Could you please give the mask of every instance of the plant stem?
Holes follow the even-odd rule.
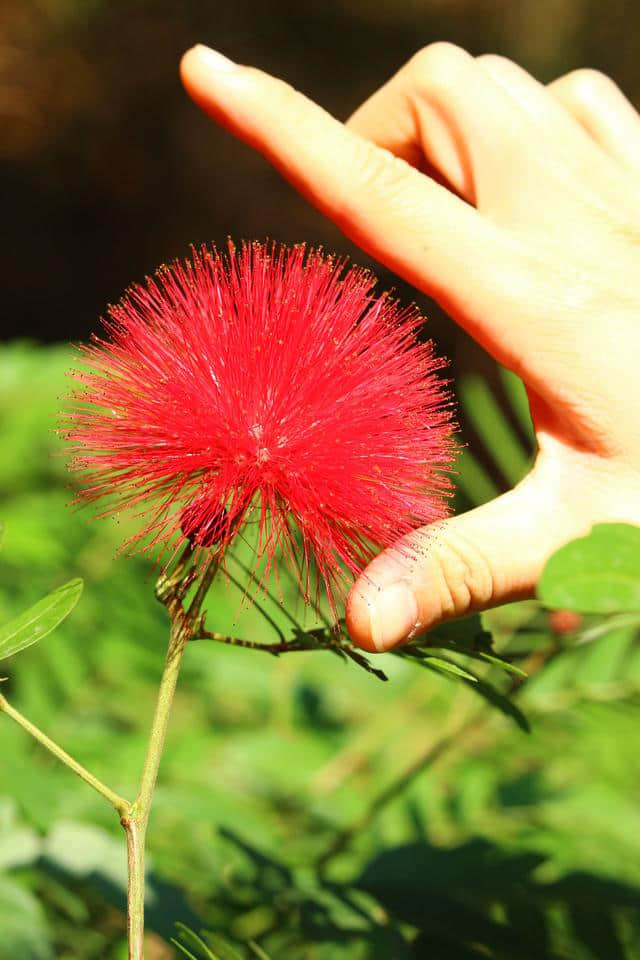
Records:
[[[284,640],[270,643],[251,641],[241,638],[203,629],[192,639],[203,639],[234,646],[240,648],[262,651],[276,657],[284,653],[297,652],[304,652],[314,650],[327,650],[341,656],[352,660],[365,670],[385,682],[388,678],[384,672],[374,667],[350,642],[344,643],[332,636],[327,639],[321,631],[312,631],[294,640]]]
[[[145,843],[153,793],[163,749],[183,653],[189,638],[188,630],[184,630],[184,624],[174,623],[171,630],[170,641],[160,686],[138,795],[128,814],[121,819],[127,838],[128,870],[128,917],[129,957],[133,960],[143,960],[144,919]]]
[[[217,570],[217,561],[215,557],[209,560],[203,572],[194,597],[186,612],[182,603],[186,590],[184,586],[193,583],[194,575],[187,569],[191,551],[180,559],[178,570],[171,578],[161,577],[156,586],[156,595],[167,608],[171,620],[169,643],[152,723],[138,794],[135,801],[121,820],[127,840],[128,884],[128,920],[129,960],[143,960],[144,952],[145,842],[152,801],[182,659],[187,643],[197,636],[202,624],[201,607]]]
[[[130,803],[120,796],[87,770],[49,737],[11,705],[4,696],[0,694],[0,710],[13,720],[51,753],[100,794],[113,806],[121,818],[126,817],[130,810]]]

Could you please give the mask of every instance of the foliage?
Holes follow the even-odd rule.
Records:
[[[597,524],[589,535],[576,540],[559,550],[547,564],[539,585],[539,596],[546,605],[553,608],[564,608],[584,613],[603,614],[638,613],[640,609],[640,578],[639,569],[640,547],[640,528],[622,524]]]
[[[0,627],[0,660],[13,656],[45,637],[59,625],[73,609],[77,603],[82,591],[83,584],[81,579],[77,578],[59,587],[22,614]]]
[[[640,819],[636,741],[640,699],[637,591],[638,552],[635,530],[599,527],[574,549],[600,558],[601,581],[573,586],[576,559],[561,551],[545,570],[538,600],[509,606],[439,631],[398,655],[377,656],[371,663],[390,677],[387,684],[324,650],[275,657],[201,639],[188,650],[150,828],[149,958],[371,960],[391,958],[640,959]],[[0,625],[15,619],[58,585],[83,577],[83,600],[46,640],[2,662],[4,695],[122,795],[131,796],[140,768],[165,642],[166,620],[151,591],[156,572],[142,558],[113,559],[124,532],[112,521],[91,522],[67,506],[64,470],[51,425],[69,353],[16,343],[0,352],[0,471],[5,539],[1,560]],[[124,845],[119,826],[108,806],[0,715],[0,959],[122,960],[124,947]],[[292,584],[282,583],[283,599],[260,595],[251,609],[242,603],[243,569],[250,545],[229,564],[228,577],[215,587],[208,604],[210,629],[269,645],[316,632],[326,639],[326,625],[302,606]],[[499,489],[513,478],[473,449],[476,482]],[[631,586],[620,592],[606,586],[605,550],[612,551]],[[531,450],[515,416],[510,421],[523,469]],[[559,598],[579,616],[563,623],[548,612]],[[441,675],[434,660],[457,666],[463,676]],[[607,609],[590,602],[608,590]],[[463,498],[473,484],[462,476]]]

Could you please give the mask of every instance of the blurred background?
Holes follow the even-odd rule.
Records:
[[[445,38],[476,54],[493,51],[511,57],[546,82],[575,67],[590,65],[609,73],[633,101],[640,95],[636,50],[640,13],[632,0],[612,0],[604,6],[594,0],[330,0],[318,4],[279,0],[219,2],[207,0],[4,0],[0,13],[0,186],[3,215],[0,250],[2,273],[1,336],[29,336],[48,342],[87,336],[107,303],[117,299],[125,286],[201,241],[269,237],[285,241],[310,241],[366,260],[325,220],[298,197],[258,155],[217,128],[188,101],[179,84],[177,66],[181,52],[197,41],[208,43],[241,62],[251,63],[285,78],[343,120],[422,45]],[[385,284],[398,282],[378,270]]]
[[[636,747],[640,709],[640,659],[630,630],[612,631],[598,644],[564,651],[561,631],[535,602],[501,609],[483,620],[504,650],[534,651],[533,675],[517,698],[532,727],[526,735],[511,714],[486,710],[471,689],[389,656],[379,661],[391,678],[386,684],[327,653],[293,654],[279,660],[240,650],[195,645],[187,659],[152,819],[148,958],[175,958],[176,920],[205,933],[202,943],[182,931],[191,957],[327,960],[527,958],[538,960],[627,960],[640,957],[640,768]],[[0,561],[0,621],[8,619],[72,576],[85,577],[85,593],[75,614],[48,640],[3,665],[5,695],[97,773],[128,797],[135,790],[165,644],[165,618],[152,597],[152,562],[115,556],[124,529],[70,510],[64,465],[53,429],[71,358],[66,342],[85,338],[127,285],[201,241],[267,237],[286,242],[307,241],[369,262],[250,150],[214,126],[185,97],[176,74],[180,54],[198,40],[287,79],[342,119],[422,46],[444,38],[474,53],[497,52],[513,58],[544,82],[585,64],[609,73],[636,104],[640,103],[639,6],[627,0],[326,0],[322,3],[191,0],[4,0],[0,9],[0,272],[0,518],[6,531]],[[0,960],[121,960],[125,957],[123,897],[124,848],[119,826],[103,803],[0,716]],[[428,330],[453,363],[465,449],[459,465],[456,509],[483,502],[520,479],[534,455],[527,405],[520,382],[493,364],[457,332],[443,312],[378,266],[381,284],[420,304],[430,319]],[[237,586],[220,584],[210,602],[219,629],[270,640],[304,616],[294,591],[242,613]],[[231,571],[242,583],[245,555]]]

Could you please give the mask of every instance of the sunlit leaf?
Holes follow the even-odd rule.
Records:
[[[59,625],[71,612],[77,604],[83,588],[83,581],[79,578],[70,581],[45,597],[28,610],[0,628],[0,660],[10,657],[43,639]]]
[[[518,667],[500,657],[493,648],[491,631],[486,630],[479,615],[475,614],[468,617],[442,624],[419,639],[392,651],[393,654],[410,658],[423,659],[434,655],[434,651],[447,651],[458,654],[499,667],[508,673],[525,678],[526,674]],[[475,676],[471,675],[475,681]]]
[[[547,562],[538,585],[538,597],[546,606],[557,609],[568,609],[583,613],[616,613],[640,610],[640,527],[623,524],[600,524],[593,527],[590,535],[575,540],[558,550]]]
[[[506,672],[524,679],[527,679],[527,673],[515,665],[496,656],[488,654],[484,652],[480,652],[477,657],[495,666],[498,666]]]
[[[462,678],[472,683],[478,682],[478,678],[473,674],[449,660],[443,658],[431,656],[426,656],[418,662],[430,669],[459,678]]]
[[[529,467],[530,456],[503,411],[486,378],[478,372],[470,370],[457,378],[457,390],[466,416],[494,462],[509,484],[515,484],[520,480]]]
[[[528,397],[526,389],[521,379],[511,371],[498,365],[498,376],[503,388],[520,426],[533,448],[535,447],[535,436],[532,424]]]

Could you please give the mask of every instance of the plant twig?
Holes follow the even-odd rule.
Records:
[[[387,676],[383,671],[373,667],[369,661],[350,644],[333,637],[327,638],[325,629],[316,630],[305,633],[300,633],[292,640],[285,640],[269,643],[258,642],[203,629],[193,639],[203,639],[247,649],[262,651],[276,657],[289,652],[301,652],[313,650],[327,650],[341,656],[352,660],[365,670],[383,681],[387,681]]]
[[[4,713],[14,721],[52,754],[101,795],[113,806],[121,818],[127,815],[130,809],[130,804],[91,773],[35,725],[25,717],[0,694],[0,712]]]

